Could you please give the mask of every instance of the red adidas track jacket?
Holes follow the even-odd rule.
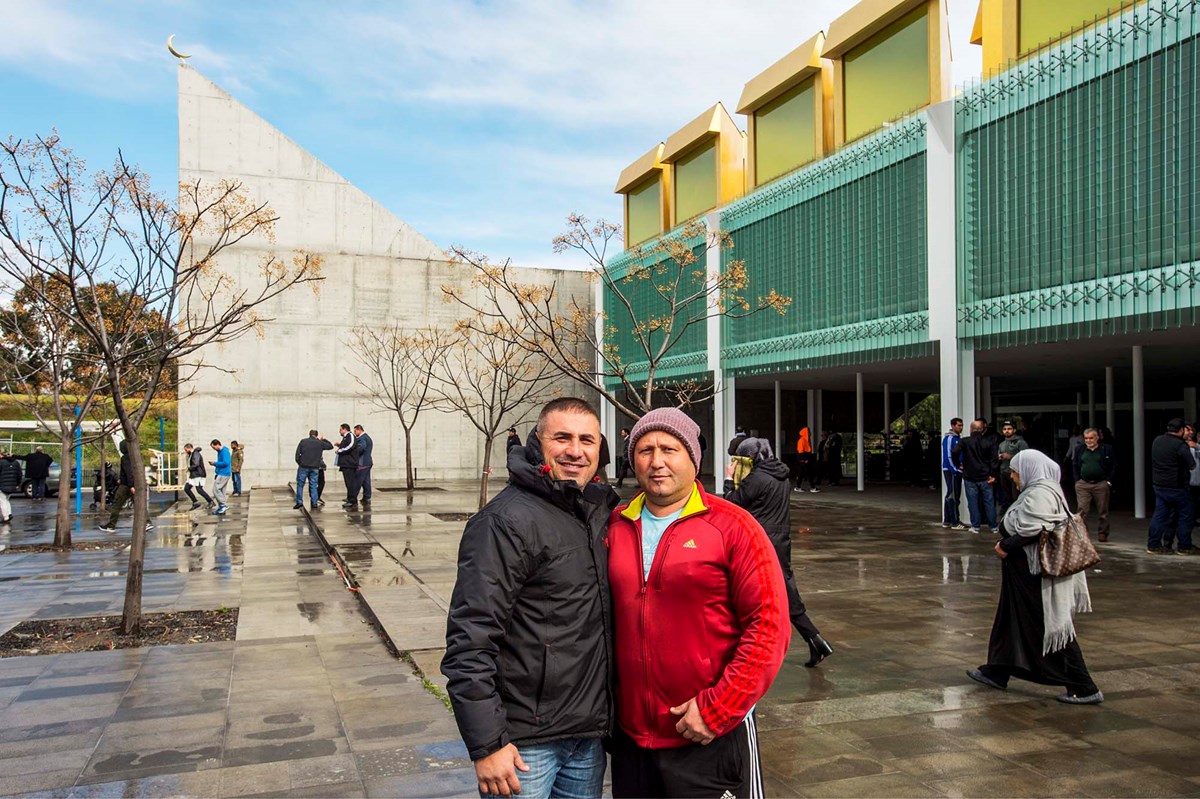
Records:
[[[647,581],[643,579],[640,516],[644,502],[644,493],[613,512],[608,525],[609,577],[614,605],[617,701],[619,726],[642,748],[670,748],[690,744],[674,728],[680,718],[668,710],[696,696],[704,720],[718,737],[734,729],[769,688],[784,659],[790,635],[785,586],[775,551],[760,525],[744,510],[704,491],[698,482],[679,519],[668,527],[659,543]]]

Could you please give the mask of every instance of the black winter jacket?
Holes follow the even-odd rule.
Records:
[[[188,478],[206,477],[206,468],[204,463],[203,454],[199,447],[195,447],[189,455],[188,474]],[[133,485],[131,483],[126,485]]]
[[[958,444],[954,446],[953,455],[960,455],[964,480],[976,482],[986,481],[990,477],[999,477],[999,463],[997,450],[990,436],[973,435],[968,437],[961,438]]]
[[[128,452],[128,441],[122,440],[119,445],[119,450],[121,454],[119,465],[119,480],[118,485],[123,485],[131,488],[135,486],[132,462]],[[198,448],[193,450],[193,453],[200,452]]]
[[[52,456],[45,453],[36,451],[25,455],[15,457],[26,461],[26,477],[31,480],[46,479],[49,475],[50,467],[54,462]]]
[[[308,436],[300,441],[297,447],[295,458],[297,465],[302,468],[314,468],[319,469],[324,467],[323,451],[334,449],[332,442],[312,436]]]
[[[1194,455],[1196,451],[1191,449],[1182,438],[1168,434],[1162,434],[1154,439],[1151,449],[1152,471],[1152,485],[1167,488],[1186,488],[1189,484],[1190,472],[1195,464]]]
[[[772,540],[779,535],[790,536],[790,497],[791,489],[788,467],[775,458],[756,462],[753,468],[734,490],[732,479],[725,481],[724,498],[748,511],[762,526]]]
[[[0,458],[0,492],[7,494],[13,494],[18,491],[22,482],[22,468],[15,458],[11,457]]]
[[[510,743],[527,744],[566,738],[599,738],[609,735],[615,722],[612,689],[612,625],[607,573],[606,523],[619,498],[609,486],[593,482],[581,491],[573,481],[552,481],[544,469],[539,440],[532,432],[525,447],[514,448],[508,455],[509,485],[467,523],[460,545],[457,577],[449,613],[445,655],[441,665],[461,735],[473,761],[489,755]]]

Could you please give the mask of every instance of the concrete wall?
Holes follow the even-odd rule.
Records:
[[[256,285],[261,259],[271,251],[285,255],[298,247],[323,256],[325,280],[317,293],[298,286],[262,308],[262,316],[274,320],[231,343],[206,348],[203,361],[221,369],[205,369],[186,387],[179,405],[180,444],[236,439],[247,447],[243,479],[254,485],[282,485],[295,478],[294,450],[311,426],[334,439],[339,423],[362,424],[375,440],[375,480],[403,478],[403,432],[395,415],[373,407],[350,373],[366,373],[345,342],[351,329],[357,325],[450,326],[462,314],[458,305],[442,303],[441,285],[468,285],[470,273],[452,266],[442,250],[190,67],[179,68],[179,180],[215,182],[228,177],[242,181],[255,200],[268,202],[278,215],[275,241],[248,241],[225,252],[218,267],[248,286]],[[480,434],[461,416],[424,411],[414,432],[414,463],[421,479],[478,477],[483,445]],[[592,292],[581,273],[529,270],[530,281],[557,280],[564,294],[590,299]],[[494,448],[493,465],[503,467],[503,436]],[[563,392],[578,393],[577,387],[560,382]],[[532,423],[520,425],[523,436]]]

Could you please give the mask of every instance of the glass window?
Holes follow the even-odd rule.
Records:
[[[843,76],[844,92],[845,140],[851,141],[910,111],[929,105],[930,63],[927,8],[921,8],[894,23],[871,39],[845,55]]]
[[[631,246],[662,233],[661,196],[661,182],[659,176],[655,175],[634,187],[626,195],[628,226],[626,233],[626,245]]]
[[[1050,2],[1043,0],[1019,0],[1018,48],[1020,53],[1026,53],[1046,43],[1056,41],[1076,29],[1091,24],[1098,18],[1102,19],[1107,16],[1111,7],[1118,5],[1110,0],[1057,0]]]
[[[814,82],[810,80],[796,87],[755,111],[755,178],[757,184],[763,184],[816,158],[816,147]]]
[[[676,222],[682,222],[718,206],[716,147],[716,141],[714,140],[705,145],[697,148],[675,162],[675,172]]]

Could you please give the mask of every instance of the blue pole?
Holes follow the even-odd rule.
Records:
[[[80,407],[76,405],[75,410],[76,421],[75,432],[76,447],[75,445],[76,483],[76,493],[75,512],[77,516],[82,514],[83,485],[82,478],[83,473],[82,454],[82,436],[81,432]]]
[[[165,452],[165,417],[161,416],[159,418],[160,446],[160,451]]]

